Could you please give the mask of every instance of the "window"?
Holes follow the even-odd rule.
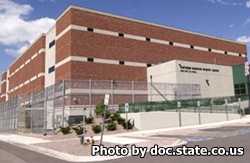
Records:
[[[124,65],[126,63],[123,61],[119,61],[120,66],[121,65]]]
[[[124,37],[124,34],[122,33],[118,33],[119,38],[120,37]]]
[[[90,62],[94,62],[94,58],[87,58],[87,61]]]
[[[49,68],[48,73],[50,73],[54,72],[55,68],[55,66],[53,66]]]
[[[87,31],[92,32],[94,32],[94,29],[92,28],[87,28]]]
[[[151,67],[151,64],[147,64],[147,67]]]
[[[49,43],[49,48],[53,47],[55,44],[55,40],[53,40],[53,41]]]
[[[147,39],[145,40],[150,42],[152,40],[149,38],[145,38]]]
[[[240,83],[242,84],[236,84],[234,85],[235,95],[246,95],[246,84],[244,83]]]
[[[195,47],[192,45],[190,45],[190,48],[193,49]]]
[[[173,42],[168,42],[170,43],[168,44],[173,46]]]

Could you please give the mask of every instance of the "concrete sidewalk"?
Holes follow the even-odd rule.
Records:
[[[103,142],[108,143],[117,144],[115,145],[123,146],[129,144],[134,144],[138,147],[151,147],[155,144],[165,147],[176,146],[188,143],[182,140],[173,138],[155,139],[149,138],[150,135],[156,135],[162,133],[169,133],[173,134],[180,133],[184,135],[191,131],[195,132],[195,130],[219,127],[224,125],[237,124],[244,124],[250,122],[250,116],[243,117],[245,118],[230,121],[200,125],[184,127],[173,128],[159,129],[155,130],[139,131],[134,132],[117,134],[113,135],[107,135],[103,137]],[[44,147],[37,146],[37,144],[52,144],[56,142],[56,140],[46,140],[41,138],[37,138],[26,136],[10,134],[0,134],[0,141],[6,142],[12,144],[31,150],[54,157],[68,161],[73,162],[88,162],[101,161],[120,158],[124,156],[79,156],[70,154],[66,152],[60,152],[60,150],[54,150]],[[59,140],[61,144],[70,140],[64,139],[66,140]],[[97,142],[101,138],[98,136],[96,136],[95,139]]]

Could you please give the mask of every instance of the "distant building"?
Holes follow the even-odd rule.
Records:
[[[201,89],[206,96],[210,96],[205,87],[219,86],[224,93],[220,92],[211,95],[232,95],[240,89],[236,84],[245,84],[245,78],[241,80],[237,79],[237,73],[245,68],[241,67],[232,68],[232,66],[243,65],[246,55],[246,45],[241,43],[201,34],[173,28],[133,19],[74,6],[70,6],[56,21],[55,26],[50,29],[46,34],[41,34],[23,54],[14,62],[10,65],[8,70],[2,73],[1,90],[1,103],[19,94],[32,93],[43,89],[65,79],[89,80],[87,79],[100,80],[139,81],[148,82],[147,68],[159,64],[163,69],[167,61],[166,71],[171,68],[175,68],[177,79],[166,77],[167,81],[159,79],[163,82],[171,82],[184,83],[189,82],[201,84]],[[193,79],[187,80],[187,77],[196,77],[195,74],[200,74],[197,80]],[[148,71],[155,71],[152,75],[157,74],[158,68],[151,68]],[[188,73],[188,75],[181,76]],[[220,75],[227,75],[223,77]]]

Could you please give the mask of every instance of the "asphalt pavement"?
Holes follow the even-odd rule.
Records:
[[[130,148],[132,144],[134,144],[139,147],[151,147],[155,144],[164,147],[170,147],[179,146],[187,144],[187,145],[200,144],[206,146],[214,146],[219,145],[224,146],[231,143],[223,144],[223,143],[235,141],[236,144],[244,146],[245,144],[238,140],[237,137],[241,136],[245,140],[247,140],[247,134],[249,137],[250,130],[249,126],[250,120],[250,116],[247,116],[241,119],[217,123],[183,127],[162,129],[142,131],[105,136],[104,141],[115,143],[119,145],[124,144],[128,145]],[[129,161],[130,159],[134,160],[131,162],[143,162],[144,159],[136,156],[131,157],[131,150],[126,157],[120,156],[76,156],[54,150],[49,149],[35,146],[34,144],[48,142],[48,140],[41,139],[27,136],[16,135],[12,134],[0,134],[0,141],[24,148],[33,151],[52,157],[70,162],[86,162],[107,161],[116,162],[118,158],[119,162],[123,160]],[[17,156],[9,154],[11,155],[7,158],[14,158],[18,160],[18,158],[22,158],[20,161],[30,156],[26,155],[26,156],[18,154]],[[145,158],[146,160],[150,160],[152,161],[157,158],[157,162],[164,158],[153,157],[147,154]],[[190,157],[181,157],[177,159],[176,157],[169,157],[168,155],[168,159],[178,160],[185,159]],[[6,151],[3,150],[4,146],[2,145],[0,152],[0,156],[2,155],[6,155]],[[168,138],[169,141],[162,141]],[[248,148],[245,148],[249,151],[246,152],[250,152]],[[3,162],[8,162],[8,159]],[[214,160],[218,159],[216,156]],[[97,136],[95,139],[99,139]]]

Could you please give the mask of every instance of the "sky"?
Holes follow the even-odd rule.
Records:
[[[55,24],[55,20],[67,9],[69,5],[74,5],[82,7],[110,13],[136,19],[195,32],[222,38],[246,43],[248,48],[248,53],[250,53],[250,0],[0,0],[0,73],[8,69],[10,64],[18,58],[25,50],[41,33],[45,33],[47,31]]]

